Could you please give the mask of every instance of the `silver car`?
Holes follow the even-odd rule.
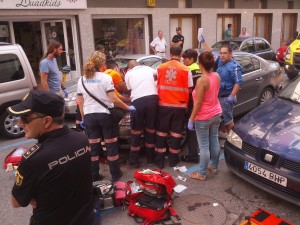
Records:
[[[238,37],[234,37],[236,38],[232,38],[220,41],[214,44],[212,47],[214,49],[220,50],[221,47],[225,44],[229,44],[234,51],[241,51],[251,53],[259,56],[267,60],[270,60],[277,61],[275,52],[272,48],[270,44],[266,39],[259,37],[244,37],[242,38]]]
[[[277,62],[271,61],[266,60],[256,55],[244,52],[233,52],[233,58],[238,62],[239,62],[243,69],[243,83],[240,90],[237,95],[237,102],[234,108],[234,115],[237,116],[249,111],[259,105],[271,99],[275,95],[276,91],[280,86],[283,80],[282,72],[280,66]]]

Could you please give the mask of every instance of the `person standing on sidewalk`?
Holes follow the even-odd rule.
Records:
[[[241,86],[243,82],[242,77],[242,68],[239,63],[232,58],[232,48],[228,45],[223,45],[220,50],[220,55],[217,60],[217,72],[221,78],[221,84],[219,94],[219,99],[221,104],[222,110],[222,122],[220,128],[220,132],[219,134],[220,138],[227,138],[227,135],[234,125],[233,116],[233,108],[236,101],[236,96],[239,91]]]
[[[184,37],[182,34],[182,30],[181,27],[177,27],[176,30],[176,35],[173,36],[171,43],[171,47],[174,46],[180,46],[183,51]]]
[[[98,72],[105,62],[106,55],[96,50],[90,57],[89,61],[83,66],[83,75],[78,82],[77,99],[82,117],[85,123],[90,145],[91,145],[91,168],[93,180],[94,181],[100,180],[99,167],[99,152],[101,148],[101,140],[103,136],[105,142],[107,159],[110,170],[112,181],[116,181],[121,178],[123,174],[120,169],[118,149],[118,124],[113,123],[109,110],[98,102],[96,98],[109,107],[114,107],[114,105],[128,111],[135,111],[134,106],[128,106],[117,97],[115,92],[114,85],[111,77],[107,74]]]
[[[188,154],[186,155],[182,155],[180,159],[184,162],[195,163],[199,163],[199,153],[198,149],[199,149],[195,130],[191,130],[187,129],[186,132],[186,139],[188,146]],[[184,65],[188,66],[192,73],[194,86],[195,85],[199,77],[201,77],[202,73],[197,62],[198,54],[197,50],[192,49],[188,49],[184,51],[182,56]],[[189,101],[187,115],[187,122],[190,117],[193,107],[193,99],[191,94],[190,92]],[[212,50],[211,48],[206,42],[203,35],[201,37],[201,43],[206,51],[211,52]]]
[[[167,44],[164,37],[163,36],[163,31],[159,30],[158,33],[158,37],[154,38],[152,42],[150,43],[150,47],[154,54],[162,57],[166,57],[166,50]]]
[[[170,54],[171,60],[158,66],[157,71],[157,84],[159,100],[159,105],[157,118],[158,122],[156,134],[155,156],[154,161],[155,165],[161,169],[164,168],[164,161],[167,144],[167,138],[170,133],[169,152],[169,166],[173,167],[177,165],[179,161],[179,154],[181,151],[181,145],[182,133],[184,128],[185,118],[188,102],[190,89],[193,85],[192,74],[188,67],[180,62],[182,50],[180,46],[174,46],[170,48]]]
[[[125,78],[126,85],[129,90],[131,90],[131,94],[130,96],[132,104],[137,110],[131,114],[131,149],[129,157],[129,164],[134,168],[139,168],[139,154],[141,147],[141,137],[144,132],[144,134],[146,155],[147,159],[147,163],[152,163],[154,155],[155,141],[156,121],[156,117],[158,105],[158,98],[157,89],[154,77],[157,71],[148,66],[139,65],[135,60],[128,61],[128,68],[132,68],[126,73]]]
[[[192,94],[193,96],[194,106],[188,122],[188,130],[196,130],[197,138],[199,146],[200,156],[200,165],[199,170],[189,174],[189,177],[203,181],[206,177],[207,170],[213,173],[217,173],[220,152],[220,148],[218,138],[218,132],[222,110],[218,97],[220,86],[220,78],[218,74],[214,72],[211,72],[214,64],[214,57],[212,53],[208,52],[204,52],[199,57],[199,62],[200,68],[203,74],[197,81],[195,88]],[[212,164],[208,166],[210,158]]]
[[[87,137],[81,132],[68,128],[68,126],[63,126],[64,116],[64,99],[56,94],[41,90],[32,90],[21,102],[7,109],[9,114],[20,117],[19,124],[25,131],[25,137],[29,139],[33,138],[39,141],[33,146],[22,156],[22,160],[16,172],[16,180],[12,192],[11,200],[13,208],[25,207],[30,204],[33,209],[33,214],[30,219],[30,225],[46,224],[67,225],[75,225],[79,224],[92,225],[100,225],[99,219],[94,211],[95,206],[90,168],[91,163],[90,158],[90,149]]]
[[[45,55],[42,59],[39,66],[41,80],[41,84],[43,89],[59,95],[63,97],[68,97],[68,93],[66,89],[64,87],[58,66],[56,58],[60,56],[63,51],[62,43],[52,40],[48,43],[47,52]]]

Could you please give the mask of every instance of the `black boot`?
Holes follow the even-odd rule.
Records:
[[[130,167],[135,168],[133,169],[139,168],[139,151],[130,151],[129,160],[128,160]]]
[[[155,153],[154,159],[154,163],[159,169],[163,169],[164,167],[164,163],[165,153]]]
[[[123,175],[123,174],[120,169],[120,165],[118,160],[114,160],[116,161],[108,161],[109,166],[111,175],[112,177],[112,182],[118,181]]]
[[[170,167],[174,167],[178,164],[180,160],[178,154],[169,153],[168,157],[169,159],[169,165]]]

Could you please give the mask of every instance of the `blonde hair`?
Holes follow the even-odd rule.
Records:
[[[105,54],[102,53],[98,51],[95,51],[90,57],[88,61],[83,67],[83,76],[84,76],[88,79],[94,78],[95,72],[99,71],[99,67],[100,68],[104,65],[106,57]]]

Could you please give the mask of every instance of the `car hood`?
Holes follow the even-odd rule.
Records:
[[[300,163],[300,105],[286,100],[275,97],[270,101],[258,107],[246,115],[234,126],[233,130],[240,136],[242,140],[258,148],[272,151],[283,155],[287,158],[295,160],[295,159]]]

